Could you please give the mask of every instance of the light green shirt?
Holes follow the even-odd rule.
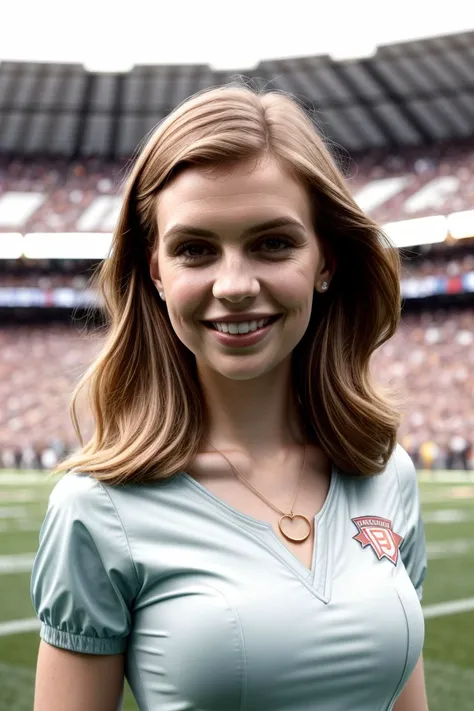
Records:
[[[328,498],[315,520],[315,544],[311,572],[292,554],[268,524],[244,514],[223,502],[185,473],[152,485],[111,487],[78,473],[67,474],[53,489],[30,582],[33,602],[42,623],[40,636],[49,644],[79,652],[95,654],[126,653],[126,674],[141,711],[390,711],[415,666],[423,647],[424,624],[420,601],[426,569],[426,556],[415,470],[406,452],[399,445],[382,475],[361,480],[333,469]]]

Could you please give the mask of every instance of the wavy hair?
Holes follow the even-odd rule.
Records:
[[[54,473],[75,469],[112,484],[143,483],[166,478],[184,470],[197,453],[205,431],[206,413],[193,356],[177,337],[149,274],[149,260],[157,244],[156,197],[173,175],[191,165],[218,169],[270,153],[306,187],[314,205],[315,230],[324,248],[331,251],[337,267],[326,295],[315,294],[308,330],[293,352],[293,386],[300,402],[309,440],[320,445],[337,467],[350,474],[373,475],[382,472],[395,447],[400,414],[386,391],[379,390],[372,380],[370,365],[372,353],[395,333],[400,317],[400,262],[398,253],[380,228],[356,204],[324,141],[308,114],[294,98],[279,92],[262,92],[238,84],[201,91],[174,110],[148,137],[126,181],[124,199],[108,256],[100,265],[92,280],[99,293],[106,317],[106,336],[102,350],[79,382],[72,395],[71,418],[82,447],[58,464]],[[86,384],[94,425],[92,437],[84,445],[77,417],[76,400]]]

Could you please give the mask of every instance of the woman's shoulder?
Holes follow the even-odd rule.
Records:
[[[49,507],[59,508],[62,510],[67,510],[71,513],[81,514],[89,516],[99,508],[109,508],[111,504],[110,496],[106,486],[105,486],[98,480],[87,474],[75,471],[70,471],[61,477],[56,483],[50,494],[49,501]]]
[[[125,483],[121,485],[109,484],[83,472],[74,470],[68,472],[57,482],[50,495],[48,510],[55,512],[71,522],[80,521],[86,526],[93,528],[99,536],[101,531],[110,531],[112,527],[121,528],[125,536],[141,536],[146,533],[145,529],[151,525],[156,525],[165,510],[178,509],[182,496],[179,486],[172,486],[177,476],[144,484]]]
[[[74,470],[70,470],[57,481],[52,491],[51,496],[55,501],[68,501],[72,499],[94,496],[98,494],[101,488],[101,483],[95,478],[88,474]]]
[[[411,486],[416,483],[417,477],[416,470],[410,457],[401,444],[397,443],[394,448],[384,468],[380,473],[369,478],[379,482],[381,486],[387,486],[396,485],[403,488],[407,486]]]
[[[392,468],[403,496],[417,488],[418,485],[416,469],[410,456],[401,444],[397,443],[389,463]]]
[[[50,495],[46,512],[40,532],[40,552],[48,547],[48,542],[53,541],[74,559],[80,552],[89,549],[98,553],[104,566],[128,571],[131,575],[135,574],[132,554],[126,529],[109,491],[110,487],[89,475],[75,471],[69,471],[57,482]]]
[[[397,443],[383,470],[378,474],[364,477],[354,476],[342,476],[347,494],[353,496],[358,500],[365,500],[376,501],[382,505],[388,502],[397,502],[407,506],[411,500],[417,496],[418,490],[417,472],[410,457],[402,445]]]
[[[33,604],[42,623],[41,634],[43,639],[53,645],[80,652],[99,654],[119,653],[125,649],[125,639],[129,632],[131,623],[130,609],[141,585],[124,529],[104,486],[92,477],[74,472],[65,474],[56,484],[51,494],[47,511],[40,531],[39,544],[32,570],[30,589]]]
[[[401,485],[413,484],[417,477],[415,467],[408,453],[400,443],[396,443],[394,448],[384,467],[380,473],[374,475],[359,477],[358,475],[350,477],[347,481],[354,481],[377,482],[380,486],[387,485],[391,483],[397,483]],[[339,473],[344,475],[346,472],[340,468]]]
[[[417,472],[412,460],[403,446],[397,443],[385,467],[380,474],[365,478],[365,485],[361,490],[372,499],[377,501],[382,508],[389,506],[399,508],[404,512],[409,511],[418,505],[419,496]]]

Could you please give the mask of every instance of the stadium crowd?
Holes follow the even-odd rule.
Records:
[[[86,276],[80,274],[74,275],[53,273],[49,274],[41,274],[37,275],[33,273],[31,274],[0,274],[0,288],[15,288],[26,287],[30,288],[35,287],[42,289],[70,288],[80,290],[86,288],[88,284],[88,280]]]
[[[469,273],[474,272],[474,240],[472,240],[471,251],[458,254],[456,253],[461,251],[455,246],[450,248],[449,253],[445,251],[412,261],[406,259],[403,261],[402,278],[421,278],[435,276],[443,276],[454,277]],[[464,248],[468,246],[466,241]]]
[[[29,162],[17,159],[9,162],[0,158],[0,196],[10,191],[20,193],[45,193],[47,198],[22,225],[21,232],[67,232],[76,231],[79,218],[97,197],[103,195],[118,195],[124,176],[124,165],[105,163],[99,160],[92,159],[69,163],[59,159],[55,161]],[[0,231],[7,231],[8,225],[2,223],[0,213]]]
[[[474,201],[474,150],[471,146],[436,146],[406,153],[382,157],[372,152],[354,161],[341,157],[340,162],[352,193],[357,197],[358,192],[369,183],[395,177],[405,178],[396,193],[368,211],[377,221],[387,222],[434,214],[445,214],[471,208]],[[0,197],[9,191],[23,193],[47,193],[47,198],[26,220],[20,229],[25,232],[62,232],[75,231],[81,216],[98,196],[115,196],[119,194],[129,166],[125,160],[120,163],[108,163],[92,158],[69,163],[62,159],[41,161],[11,160],[0,157]],[[3,223],[0,208],[0,232],[10,229],[8,224]]]
[[[474,308],[456,311],[441,309],[408,314],[403,317],[402,324],[393,338],[378,350],[373,359],[374,372],[381,383],[395,388],[402,398],[403,416],[399,434],[400,440],[419,467],[430,469],[474,468]]]
[[[348,175],[353,195],[369,182],[400,176],[406,177],[406,184],[404,188],[372,210],[370,215],[377,221],[388,222],[438,214],[446,214],[472,208],[474,201],[474,151],[472,145],[463,146],[459,145],[439,144],[429,148],[425,147],[422,152],[415,150],[384,157],[369,155],[358,160],[356,170],[351,170]],[[427,189],[422,191],[426,185]]]
[[[456,310],[436,310],[405,314],[398,332],[373,358],[373,368],[379,381],[396,387],[403,398],[405,412],[398,437],[419,467],[431,469],[474,468],[474,311],[473,307]],[[100,335],[80,333],[71,326],[51,325],[0,326],[0,390],[3,406],[0,415],[0,466],[49,469],[66,454],[79,445],[67,414],[70,396],[75,384],[100,346]],[[99,227],[90,231],[111,231],[121,184],[127,173],[127,162],[111,163],[90,159],[67,163],[63,160],[35,162],[0,158],[0,232],[67,232],[80,230],[85,210],[96,207]],[[474,148],[437,146],[419,153],[382,157],[372,154],[346,164],[343,168],[354,195],[374,181],[400,177],[399,190],[368,212],[380,223],[472,208],[474,201]],[[57,264],[43,260],[37,263],[37,272],[30,261],[27,272],[20,260],[3,262],[0,274],[0,289],[35,287],[46,291],[63,288],[81,291],[88,286],[91,271],[87,264],[70,260],[57,269]],[[404,249],[402,279],[445,276],[456,277],[474,272],[474,243],[474,239],[429,247],[421,254]],[[10,203],[2,213],[2,197],[8,193],[39,198],[24,223],[9,224],[2,216],[14,215],[16,207]],[[90,423],[85,410],[85,440]]]
[[[474,469],[474,310],[466,309],[462,311],[436,311],[405,315],[397,334],[376,353],[373,362],[374,373],[379,383],[395,387],[401,396],[404,413],[398,437],[419,467],[431,469],[450,468]],[[72,327],[61,325],[25,326],[0,329],[0,390],[3,406],[0,415],[0,454],[4,467],[17,466],[21,468],[50,468],[65,451],[69,451],[77,446],[76,436],[67,416],[70,395],[77,380],[98,351],[102,337],[99,332],[80,333]],[[81,409],[85,435],[90,427],[87,411]]]

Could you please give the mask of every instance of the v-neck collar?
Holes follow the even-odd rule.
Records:
[[[275,533],[271,524],[244,513],[221,499],[195,479],[185,472],[181,472],[179,476],[183,482],[193,488],[197,493],[206,498],[221,513],[243,525],[248,532],[263,534],[272,553],[291,570],[304,584],[309,590],[325,603],[329,602],[331,594],[331,583],[332,557],[329,542],[328,530],[333,516],[335,501],[339,489],[340,473],[333,464],[331,471],[328,493],[321,509],[313,518],[314,532],[314,539],[311,570],[300,561]]]

